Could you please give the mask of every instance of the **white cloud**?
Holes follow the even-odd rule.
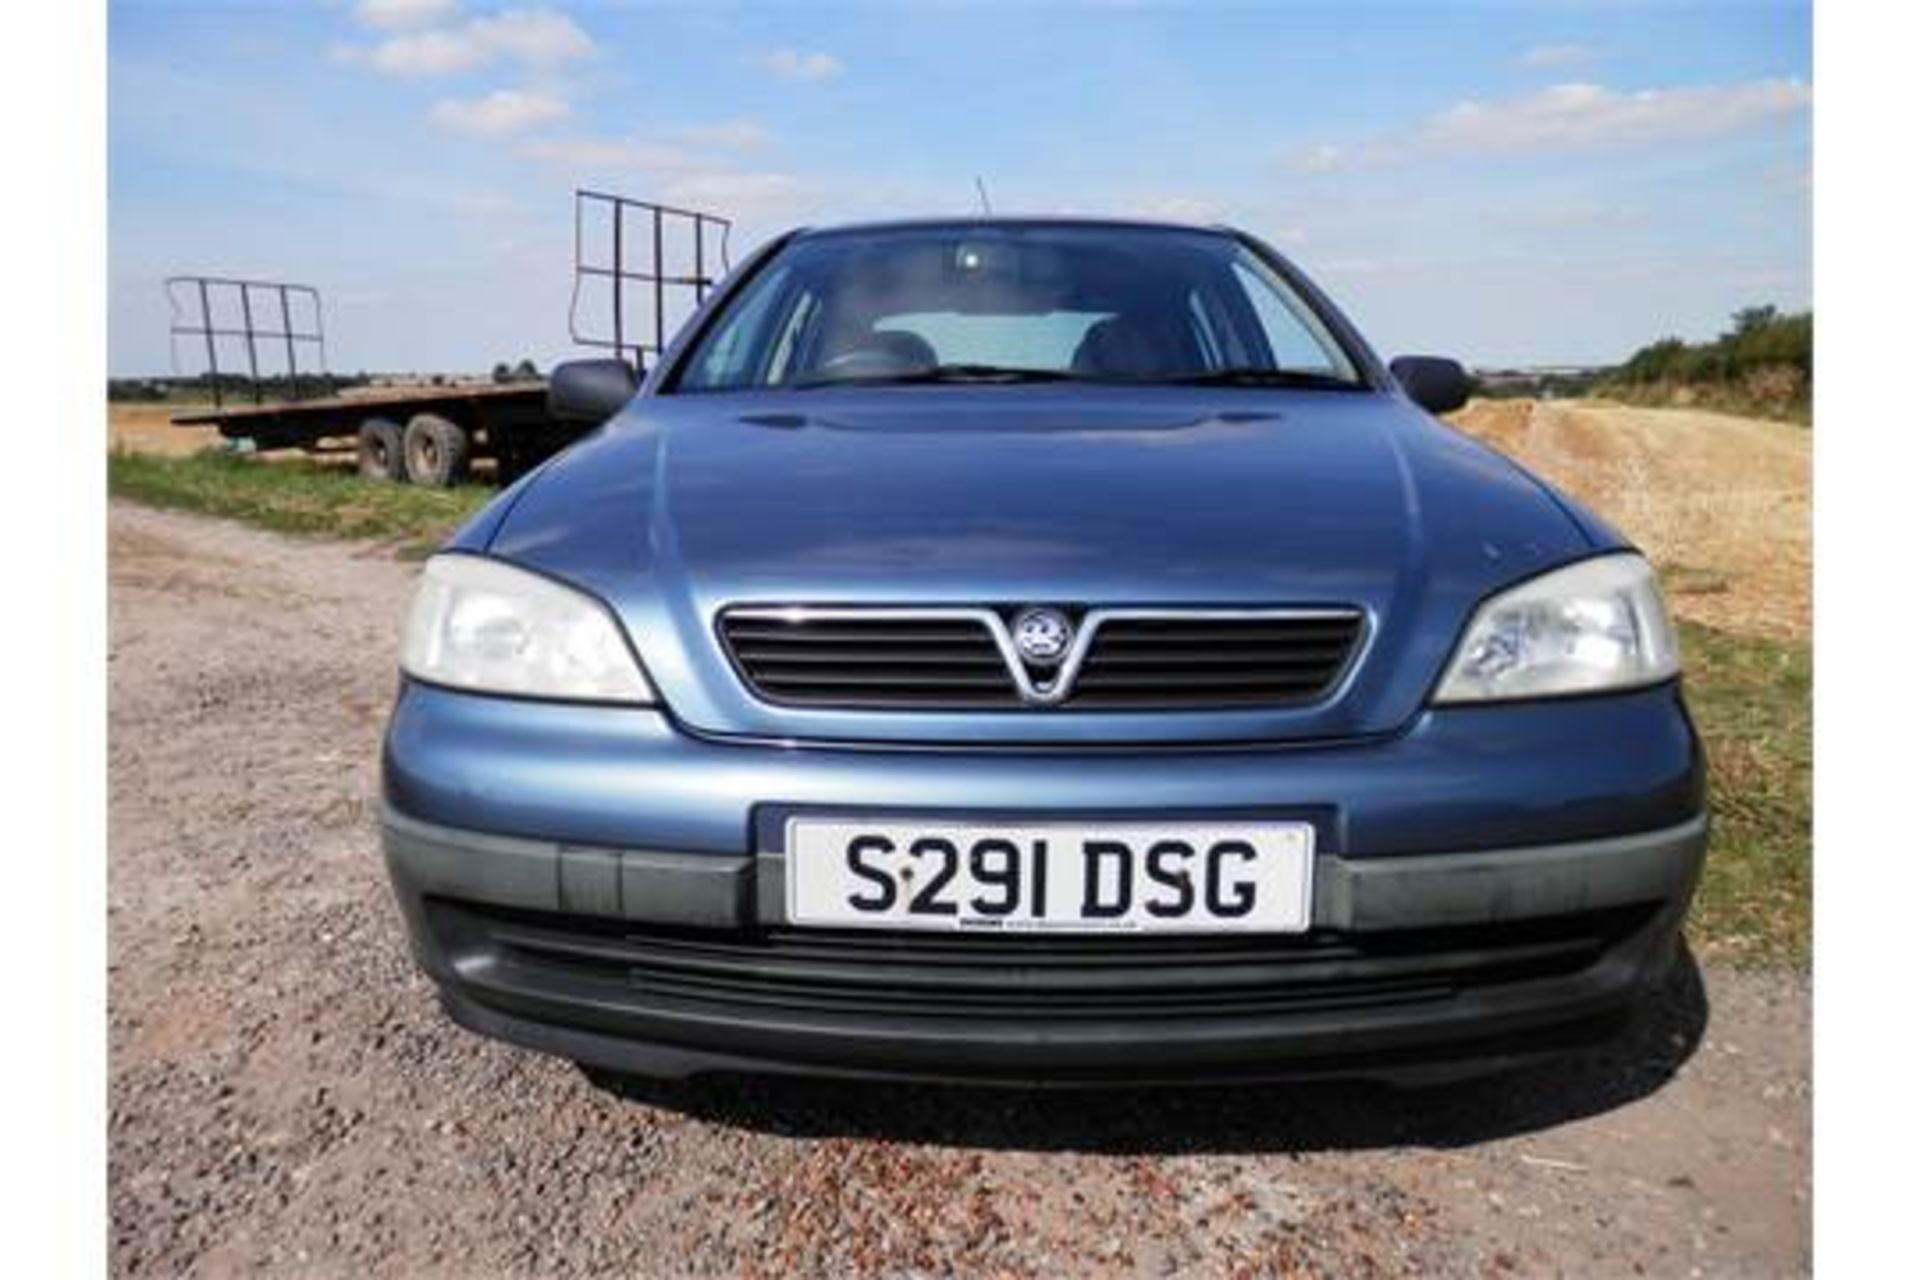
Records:
[[[492,17],[476,19],[468,28],[474,38],[491,49],[534,65],[550,65],[587,56],[593,51],[593,42],[581,28],[565,15],[552,10],[509,10]]]
[[[1333,173],[1373,167],[1396,160],[1399,154],[1395,148],[1380,142],[1366,142],[1347,146],[1323,144],[1298,149],[1288,154],[1286,160],[1290,167],[1303,173]]]
[[[384,29],[398,29],[424,25],[449,16],[457,8],[457,0],[359,0],[355,7],[355,16],[362,25]]]
[[[699,166],[696,158],[679,147],[640,140],[577,138],[545,138],[527,141],[520,148],[521,153],[530,158],[549,162],[580,170],[626,170],[659,174],[688,171]]]
[[[1133,210],[1143,217],[1190,223],[1209,223],[1219,221],[1223,210],[1218,203],[1204,198],[1187,195],[1174,194],[1141,200],[1134,204]]]
[[[1333,172],[1350,166],[1350,156],[1347,149],[1331,144],[1319,144],[1296,151],[1291,158],[1293,167],[1306,172]]]
[[[1539,45],[1529,48],[1516,58],[1516,65],[1527,69],[1542,70],[1562,68],[1583,64],[1592,60],[1596,52],[1589,46],[1575,43]]]
[[[563,167],[575,180],[590,175],[640,175],[656,185],[657,198],[667,203],[712,211],[720,215],[744,221],[788,217],[809,197],[810,189],[801,179],[786,173],[735,168],[681,145],[642,138],[602,139],[576,137],[528,139],[517,148],[522,156]],[[683,139],[684,130],[672,136]]]
[[[1319,274],[1331,277],[1365,277],[1381,275],[1391,269],[1391,264],[1381,259],[1365,257],[1328,258],[1317,263],[1315,269]]]
[[[772,142],[772,133],[759,124],[744,119],[711,124],[686,126],[662,133],[658,137],[600,138],[582,137],[533,139],[519,147],[524,156],[577,169],[635,171],[656,174],[678,174],[725,171],[723,165],[703,154],[718,151],[752,151]]]
[[[1647,217],[1640,209],[1607,201],[1590,199],[1575,200],[1514,207],[1503,211],[1502,221],[1515,226],[1553,230],[1566,230],[1628,226],[1643,223]]]
[[[1812,88],[1800,80],[1786,79],[1728,85],[1618,91],[1590,83],[1565,83],[1519,97],[1489,102],[1464,101],[1435,114],[1398,137],[1380,137],[1342,145],[1327,143],[1296,149],[1282,158],[1295,170],[1308,173],[1342,172],[1405,161],[1420,151],[1451,153],[1515,153],[1531,151],[1565,151],[1602,146],[1667,142],[1725,134],[1802,114],[1812,105]]]
[[[592,54],[594,46],[590,36],[567,16],[551,9],[521,9],[476,18],[456,26],[408,32],[391,36],[373,47],[366,57],[374,67],[387,73],[405,76],[436,76],[474,69],[504,56],[541,69]]]
[[[374,47],[368,57],[374,67],[390,74],[406,76],[433,76],[467,70],[480,66],[490,59],[492,53],[464,31],[443,31],[435,30],[393,37]]]
[[[500,192],[487,190],[451,191],[444,197],[448,205],[462,213],[478,217],[489,217],[503,215],[514,211],[520,206],[512,197]]]
[[[772,141],[772,133],[758,123],[748,120],[732,120],[703,125],[686,126],[676,131],[675,136],[690,145],[739,150],[750,150],[764,147]]]
[[[667,202],[700,210],[710,211],[733,220],[750,222],[789,217],[806,197],[806,186],[797,178],[786,173],[726,170],[716,170],[686,176],[669,184],[663,197]]]
[[[1709,136],[1737,130],[1806,111],[1812,100],[1811,88],[1798,80],[1769,80],[1743,84],[1618,92],[1596,84],[1576,83],[1555,86],[1524,97],[1491,103],[1463,102],[1432,117],[1418,132],[1418,141],[1442,149],[1480,151],[1559,149]]]
[[[755,60],[757,64],[781,78],[806,81],[821,81],[837,77],[844,70],[842,62],[831,54],[790,49],[778,49],[759,56]]]
[[[436,122],[457,131],[486,136],[500,136],[563,118],[568,114],[569,108],[565,100],[539,93],[505,89],[474,99],[446,99],[434,104],[431,115]]]

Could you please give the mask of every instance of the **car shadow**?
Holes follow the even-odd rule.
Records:
[[[1692,955],[1684,946],[1671,976],[1614,1041],[1513,1073],[1446,1085],[1403,1090],[1364,1082],[1315,1081],[1276,1084],[1058,1090],[834,1081],[780,1076],[712,1076],[683,1082],[588,1074],[593,1085],[635,1103],[667,1109],[714,1124],[780,1136],[862,1138],[989,1149],[1117,1154],[1233,1154],[1362,1150],[1387,1147],[1455,1148],[1538,1131],[1627,1105],[1659,1090],[1692,1055],[1704,1034],[1709,1012],[1704,980]]]

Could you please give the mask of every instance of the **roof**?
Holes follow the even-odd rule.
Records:
[[[855,221],[798,229],[796,234],[805,236],[921,229],[960,229],[1053,227],[1103,229],[1122,229],[1235,234],[1235,230],[1227,226],[1138,217],[1051,214],[963,214]]]

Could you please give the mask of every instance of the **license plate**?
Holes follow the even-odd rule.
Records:
[[[1210,824],[1114,823],[1019,825],[794,818],[787,823],[786,877],[788,918],[799,925],[903,929],[1033,932],[1302,932],[1311,925],[1314,830],[1309,823]]]

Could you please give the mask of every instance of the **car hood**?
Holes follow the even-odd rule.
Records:
[[[914,388],[643,398],[619,420],[560,457],[511,501],[488,550],[579,583],[606,599],[626,621],[649,672],[677,718],[698,731],[788,737],[1030,741],[1256,739],[1345,736],[1390,730],[1416,711],[1472,604],[1496,587],[1591,550],[1591,541],[1549,490],[1504,460],[1386,393],[1060,387]],[[1318,707],[1209,713],[862,713],[772,708],[747,697],[713,636],[720,609],[741,604],[1352,605],[1369,618],[1367,651],[1338,697]]]

